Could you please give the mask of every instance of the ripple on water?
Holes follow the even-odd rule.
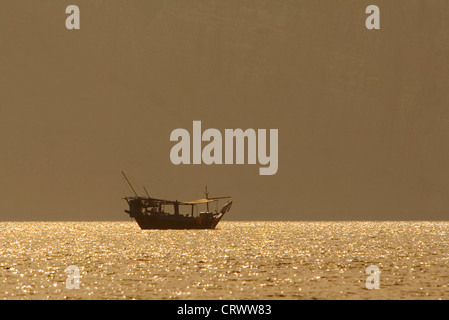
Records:
[[[445,222],[221,222],[217,230],[140,230],[134,222],[1,222],[0,226],[2,259],[0,263],[1,299],[437,299],[449,298],[448,238],[449,223]],[[380,290],[367,290],[365,268],[370,265],[377,265],[381,271]],[[75,264],[80,270],[80,289],[67,289],[65,268]]]

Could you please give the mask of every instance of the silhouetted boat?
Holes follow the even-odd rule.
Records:
[[[209,198],[206,186],[206,198],[189,201],[177,201],[158,199],[149,197],[146,188],[147,197],[138,196],[125,174],[122,173],[136,196],[123,198],[127,201],[130,209],[124,211],[129,214],[131,218],[134,218],[142,229],[214,229],[225,213],[229,211],[232,205],[232,201],[228,201],[218,212],[218,200],[227,199],[231,198],[230,196]],[[180,214],[180,206],[191,206],[191,211],[187,214]],[[195,214],[197,206],[205,203],[207,210]],[[213,211],[209,211],[209,204],[213,202],[217,202],[217,210]],[[167,207],[173,207],[173,212],[166,211]]]

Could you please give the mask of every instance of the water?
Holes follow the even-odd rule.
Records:
[[[131,222],[0,222],[0,298],[5,299],[445,299],[449,298],[449,253],[448,246],[449,222],[221,222],[216,230],[140,230],[136,223]],[[381,272],[379,290],[367,290],[365,268],[375,264]],[[65,268],[75,264],[80,270],[80,289],[67,289]]]

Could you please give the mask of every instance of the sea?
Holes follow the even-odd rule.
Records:
[[[287,222],[263,221],[245,222],[221,221],[215,230],[141,230],[135,222],[92,222],[0,222],[0,299],[88,299],[163,299],[202,300],[217,299],[296,300],[329,299],[348,300],[371,299],[449,299],[449,222]]]

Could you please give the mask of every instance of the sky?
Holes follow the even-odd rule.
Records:
[[[365,9],[372,2],[351,0],[289,1],[210,0],[52,1],[15,0],[0,2],[0,221],[90,220],[128,220],[124,198],[133,194],[120,172],[124,170],[138,192],[144,195],[143,185],[156,198],[186,200],[201,198],[206,184],[211,196],[231,195],[235,203],[225,220],[447,220],[449,216],[449,25],[449,4],[443,0],[374,1],[380,7],[381,30],[367,30]],[[192,121],[202,121],[202,129],[278,129],[279,170],[273,175],[259,175],[259,164],[207,165],[175,165],[170,161],[171,132],[180,127],[192,132]],[[65,7],[74,3],[80,7],[80,30],[67,30]]]

